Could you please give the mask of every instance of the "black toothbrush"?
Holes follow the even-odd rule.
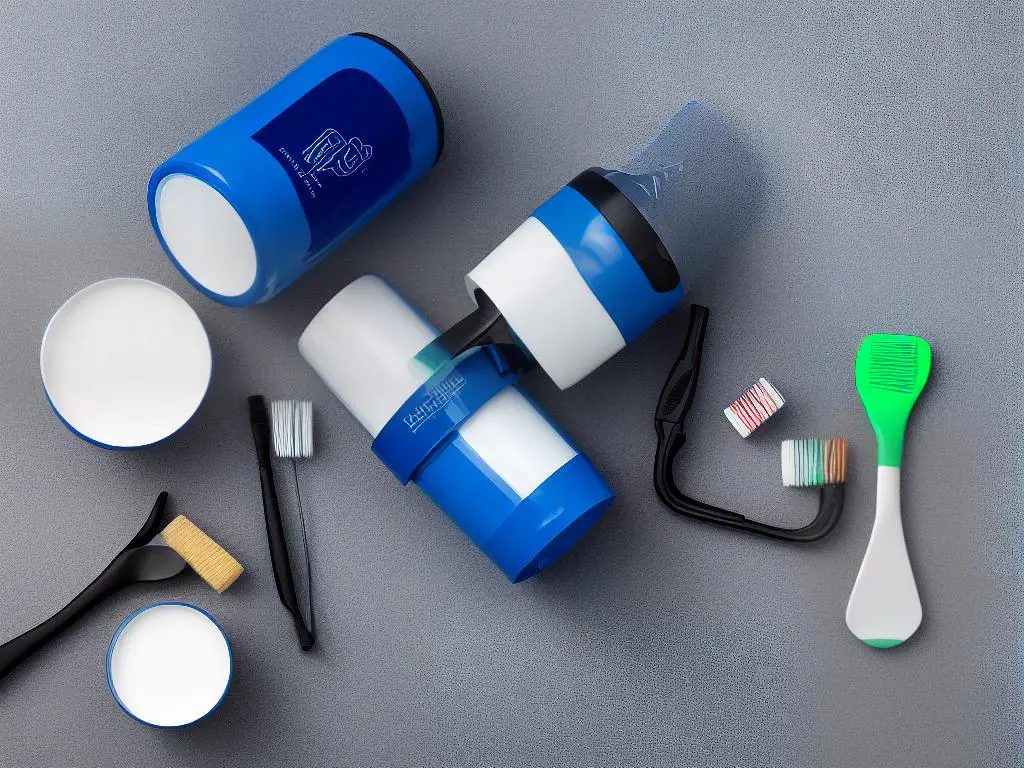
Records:
[[[271,562],[278,593],[282,603],[292,616],[300,647],[304,651],[310,650],[315,642],[315,636],[306,625],[300,611],[284,531],[271,463],[271,446],[270,425],[266,405],[263,396],[253,395],[248,398],[249,414],[259,467],[261,487]]]
[[[162,527],[162,519],[168,496],[167,492],[161,492],[146,522],[138,533],[102,572],[99,576],[67,605],[53,616],[32,629],[0,646],[0,679],[3,677],[101,601],[123,587],[133,583],[165,580],[178,575],[185,569],[186,563],[178,554],[160,541],[153,541]]]

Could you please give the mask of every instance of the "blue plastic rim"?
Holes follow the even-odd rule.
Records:
[[[104,449],[119,452],[129,452],[157,446],[167,442],[185,427],[183,426],[160,440],[142,445],[132,446],[119,446],[107,444],[81,432],[69,423],[56,407],[49,395],[44,384],[43,389],[44,395],[51,410],[61,423],[74,435],[85,442]]]
[[[320,50],[291,73],[226,120],[161,164],[150,178],[148,193],[149,216],[157,238],[169,259],[198,291],[228,306],[245,306],[272,299],[374,218],[437,162],[443,143],[443,121],[435,95],[422,74],[403,53],[388,42],[367,34],[358,33],[341,37]],[[366,168],[381,162],[351,190],[336,194],[346,214],[340,218],[329,211],[311,214],[307,197],[300,197],[296,184],[301,185],[274,151],[259,142],[265,130],[290,133],[299,150],[325,129],[338,127],[327,114],[313,122],[306,117],[313,109],[301,102],[330,79],[346,73],[358,73],[371,79],[387,104],[386,117],[361,110],[366,96],[355,92],[345,104],[346,92],[328,94],[327,104],[373,124],[389,144],[368,161]],[[162,181],[175,174],[194,177],[219,193],[240,217],[252,240],[257,255],[254,282],[240,295],[221,295],[198,282],[173,254],[159,228],[155,197]],[[373,187],[375,174],[383,171],[388,179]],[[301,114],[293,119],[288,111],[297,108]]]
[[[177,730],[195,725],[211,716],[221,705],[226,698],[233,678],[233,655],[229,639],[217,620],[207,611],[189,603],[178,601],[162,601],[147,605],[133,612],[118,626],[113,635],[106,654],[105,667],[108,687],[119,708],[132,719],[148,727],[163,730]],[[200,613],[210,620],[221,634],[227,647],[229,664],[228,675],[223,693],[213,707],[204,714],[189,723],[169,726],[150,723],[138,717],[125,705],[116,692],[111,675],[111,662],[113,653],[119,637],[125,628],[137,617],[144,612],[162,606],[179,606],[189,608]]]
[[[580,453],[554,473],[529,496],[519,502],[501,525],[481,547],[513,583],[524,581],[547,568],[571,550],[588,531],[597,523],[614,501],[615,495],[585,456]]]

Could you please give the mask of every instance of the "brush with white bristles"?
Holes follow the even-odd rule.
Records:
[[[272,437],[275,454],[279,457],[292,459],[311,458],[313,450],[313,422],[312,405],[311,401],[286,400],[272,401],[271,407]]]
[[[766,378],[761,377],[756,384],[724,410],[726,417],[743,438],[747,437],[782,408],[785,403],[785,399]]]
[[[313,454],[313,411],[311,402],[303,400],[278,400],[271,403],[271,420],[273,448],[277,457],[290,460],[295,488],[302,540],[306,563],[306,573],[309,625],[309,633],[313,634],[314,626],[312,595],[311,569],[302,501],[297,467],[298,459],[310,459]]]

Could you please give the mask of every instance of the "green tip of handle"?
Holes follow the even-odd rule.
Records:
[[[901,644],[905,641],[897,639],[885,639],[880,638],[876,639],[863,639],[863,642],[868,645],[877,648],[890,648]]]

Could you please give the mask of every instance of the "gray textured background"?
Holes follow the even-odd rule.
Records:
[[[220,597],[195,578],[121,593],[0,684],[0,764],[7,766],[434,766],[1013,766],[1022,764],[1021,516],[1022,134],[1021,4],[848,2],[820,8],[762,3],[404,2],[51,3],[6,1],[0,28],[0,637],[15,635],[52,613],[94,576],[136,531],[160,488],[247,565],[244,580]],[[679,519],[659,506],[649,481],[654,403],[682,332],[679,314],[567,393],[534,375],[529,387],[618,490],[619,502],[581,546],[541,577],[513,588],[417,490],[401,488],[369,453],[367,437],[300,360],[294,343],[308,319],[338,288],[371,269],[389,277],[440,325],[469,309],[461,276],[549,194],[586,165],[620,163],[686,100],[700,98],[721,114],[726,150],[705,151],[721,212],[701,236],[725,253],[719,269],[692,292],[713,309],[707,361],[681,482],[706,498],[794,523],[812,512],[813,497],[780,488],[776,443],[784,437],[846,434],[853,443],[849,505],[837,531],[816,546],[791,547]],[[272,304],[243,311],[223,308],[196,294],[162,256],[146,217],[145,183],[155,164],[249,100],[333,37],[355,29],[379,33],[405,49],[434,83],[450,132],[442,164],[343,251]],[[73,291],[116,274],[148,277],[178,290],[202,315],[216,352],[213,386],[199,414],[172,443],[143,453],[109,453],[76,440],[51,416],[40,390],[37,345],[48,317]],[[906,464],[905,525],[925,607],[925,624],[905,647],[883,653],[861,645],[846,631],[842,615],[873,517],[873,442],[850,381],[854,351],[862,334],[884,329],[917,332],[933,342],[937,368],[915,415]],[[133,609],[156,599],[190,600],[218,616],[232,639],[238,671],[231,697],[214,719],[186,733],[148,731],[119,712],[106,689],[101,663],[112,629]],[[320,650],[301,656],[273,588],[243,397],[251,392],[313,398],[319,416],[317,456],[302,466],[319,603]],[[760,375],[770,376],[792,405],[754,440],[739,441],[719,410]]]

